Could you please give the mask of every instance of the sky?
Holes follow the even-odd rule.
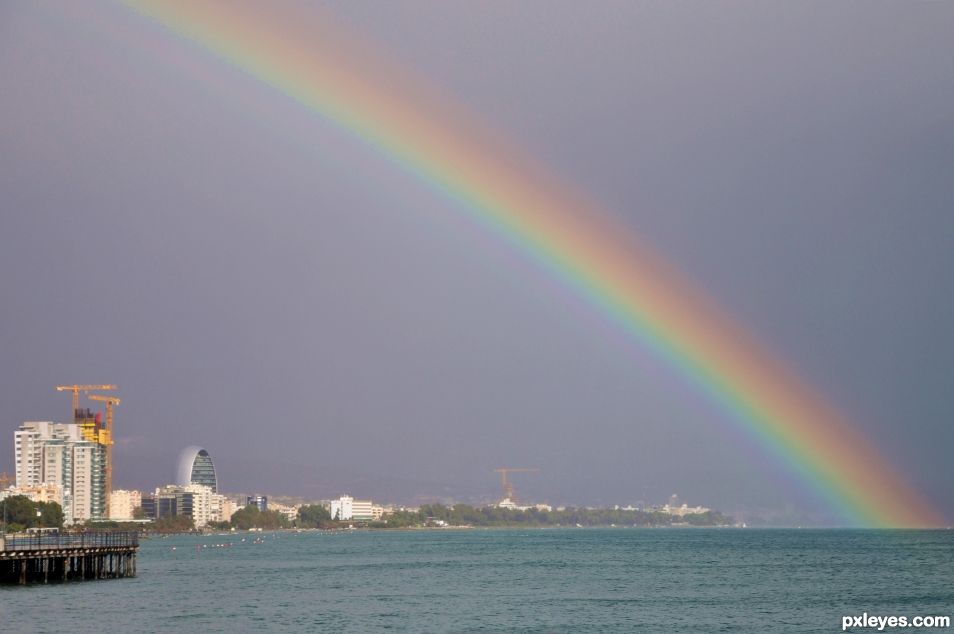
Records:
[[[0,471],[13,471],[13,431],[23,420],[67,420],[70,398],[53,390],[61,383],[118,383],[114,487],[150,489],[171,480],[179,450],[194,443],[210,450],[223,490],[328,498],[347,493],[386,501],[491,500],[501,491],[496,466],[539,467],[540,473],[514,475],[518,496],[558,504],[622,504],[679,498],[736,513],[824,520],[827,509],[682,377],[493,235],[463,220],[450,202],[338,127],[117,3],[0,3],[0,403]],[[525,2],[452,3],[436,2],[328,2],[334,18],[605,208],[706,292],[764,345],[841,409],[946,516],[954,518],[954,337],[954,214],[954,7],[944,3],[817,3]],[[316,10],[305,2],[275,2],[273,11],[308,14]]]

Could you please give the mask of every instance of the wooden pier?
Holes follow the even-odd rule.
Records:
[[[0,537],[0,584],[50,583],[55,582],[132,577],[136,575],[136,556],[138,549],[138,532],[102,532],[20,535]]]

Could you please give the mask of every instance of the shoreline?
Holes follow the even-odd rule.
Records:
[[[618,526],[603,525],[583,526],[466,526],[429,527],[425,526],[385,528],[379,527],[329,528],[283,528],[255,530],[238,530],[234,532],[200,531],[169,532],[159,533],[146,531],[140,534],[143,539],[164,538],[175,536],[193,536],[197,537],[262,535],[275,534],[323,533],[327,534],[384,532],[391,533],[405,532],[410,533],[418,532],[465,531],[503,531],[526,530],[542,531],[553,530],[664,530],[678,531],[693,530],[728,530],[733,529],[749,531],[812,531],[913,532],[938,532],[954,530],[950,527],[936,528],[886,528],[831,526],[826,527],[774,526],[745,527],[737,526]]]
[[[488,526],[458,525],[439,527],[433,526],[399,527],[389,528],[381,527],[301,528],[281,528],[256,530],[216,531],[190,531],[157,533],[147,531],[142,534],[144,538],[163,538],[171,536],[238,536],[276,534],[321,533],[333,534],[338,533],[400,532],[485,531],[503,531],[526,530],[542,531],[553,530],[661,530],[736,529],[743,530],[738,526],[623,526],[618,525],[566,526],[524,526],[518,525]],[[796,530],[797,527],[760,527],[756,530],[768,529],[775,530]],[[817,527],[809,530],[831,530],[837,527]]]

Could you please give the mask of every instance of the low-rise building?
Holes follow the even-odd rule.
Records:
[[[218,511],[218,521],[229,521],[234,514],[239,508],[234,499],[224,496],[218,496],[221,498],[220,507]]]
[[[221,521],[225,503],[225,497],[214,493],[210,487],[198,484],[191,484],[186,486],[168,485],[157,488],[153,494],[142,498],[142,506],[145,517],[156,519],[172,516],[187,516],[191,518],[196,528],[202,528],[215,521]]]
[[[0,500],[10,497],[19,496],[25,496],[35,503],[54,502],[62,506],[63,490],[61,486],[56,484],[40,484],[33,486],[13,487],[0,491]]]
[[[542,512],[548,512],[552,511],[552,507],[546,504],[524,505],[519,505],[510,498],[509,497],[497,502],[496,507],[505,509],[525,511],[533,509]]]
[[[191,494],[186,498],[180,488],[171,485],[157,488],[154,493],[142,496],[141,505],[145,517],[154,520],[186,514],[191,515]]]
[[[134,490],[126,490],[119,489],[111,491],[110,498],[109,519],[114,520],[133,520],[134,510],[142,506],[142,495],[140,491]]]
[[[298,511],[301,505],[289,506],[273,503],[269,510],[276,511],[282,514],[285,518],[291,522],[296,520],[298,516]]]
[[[196,528],[201,528],[206,526],[213,521],[217,521],[217,510],[221,505],[219,498],[212,490],[209,486],[198,484],[191,484],[181,487],[185,493],[192,495],[192,511],[191,516]]]
[[[680,506],[671,506],[668,504],[665,505],[659,510],[663,513],[681,517],[694,514],[702,514],[710,511],[709,508],[700,506],[690,507],[684,503]]]
[[[508,497],[503,499],[497,503],[497,507],[505,509],[515,510],[519,508],[518,505],[510,498]]]

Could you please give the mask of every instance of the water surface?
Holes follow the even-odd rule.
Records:
[[[954,615],[954,531],[663,529],[555,529],[547,530],[479,530],[268,533],[258,535],[177,536],[143,542],[136,579],[0,588],[0,629],[5,632],[284,632],[288,631],[525,632],[839,632],[843,615]]]

